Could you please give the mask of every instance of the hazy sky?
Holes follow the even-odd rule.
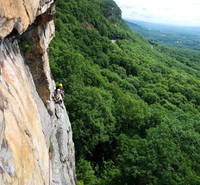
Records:
[[[159,23],[170,24],[179,25],[196,26],[200,26],[200,0],[115,0],[115,1],[121,9],[122,11],[123,18],[128,19],[143,20],[143,21]]]

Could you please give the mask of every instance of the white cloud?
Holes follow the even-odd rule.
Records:
[[[114,1],[118,4],[122,11],[123,18],[128,19],[133,19],[145,21],[149,21],[157,23],[172,24],[179,25],[196,26],[200,26],[200,0],[169,0],[165,1],[159,0],[116,0]]]

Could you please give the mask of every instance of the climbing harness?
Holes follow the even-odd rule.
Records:
[[[64,93],[62,89],[63,89],[63,84],[61,83],[59,83],[56,88],[54,92],[53,98],[55,102],[56,103],[61,104],[63,101],[64,97]]]
[[[62,96],[60,91],[58,90],[56,90],[54,95],[54,99],[55,103],[61,104],[63,100],[62,101]]]

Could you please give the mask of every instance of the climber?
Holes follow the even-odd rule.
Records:
[[[56,88],[54,92],[53,98],[55,102],[56,103],[61,105],[63,102],[64,96],[63,85],[64,84],[60,83],[56,86]]]

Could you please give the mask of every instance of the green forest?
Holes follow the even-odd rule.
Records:
[[[121,11],[113,0],[56,0],[56,35],[49,48],[50,62],[53,76],[56,81],[64,83],[65,97],[65,104],[69,114],[73,130],[73,137],[75,144],[76,160],[77,185],[200,185],[200,74],[199,59],[196,55],[192,55],[169,48],[150,42],[131,30],[121,17]]]

